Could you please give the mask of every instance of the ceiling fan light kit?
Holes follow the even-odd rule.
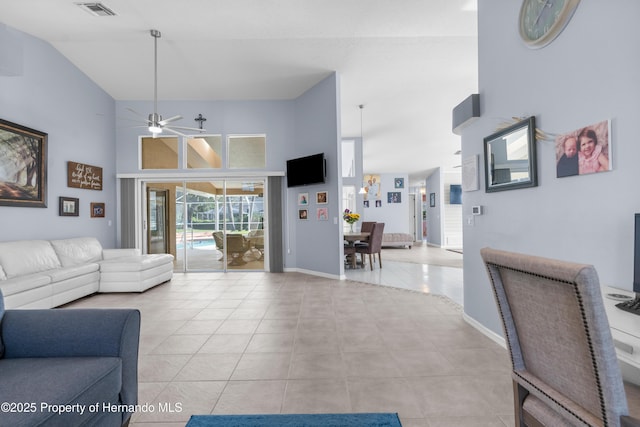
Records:
[[[165,130],[169,132],[181,136],[186,137],[188,136],[179,130],[192,131],[201,133],[205,131],[202,127],[198,128],[171,126],[168,124],[174,121],[182,119],[182,115],[177,115],[163,120],[162,116],[158,113],[158,98],[157,94],[158,80],[157,76],[158,72],[157,55],[158,57],[157,41],[161,36],[161,32],[151,28],[150,33],[154,40],[154,92],[153,113],[149,114],[146,123],[148,127],[148,131],[152,134],[154,138]]]

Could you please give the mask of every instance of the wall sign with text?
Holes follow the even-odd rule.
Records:
[[[68,161],[67,182],[68,187],[96,190],[102,190],[103,176],[103,172],[101,167]]]

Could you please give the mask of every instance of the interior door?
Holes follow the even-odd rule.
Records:
[[[168,238],[169,234],[168,211],[168,198],[169,194],[168,190],[149,188],[148,186],[147,191],[147,243],[148,253],[168,253]]]

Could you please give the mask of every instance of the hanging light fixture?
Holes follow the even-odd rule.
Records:
[[[130,108],[127,109],[137,115],[143,117],[149,132],[153,135],[154,138],[159,135],[165,130],[173,134],[185,137],[188,136],[181,131],[205,132],[206,130],[201,128],[183,127],[171,125],[171,122],[182,119],[182,115],[178,115],[165,119],[158,113],[158,40],[161,36],[160,31],[151,28],[150,33],[154,40],[154,74],[153,79],[154,89],[153,112],[146,117]]]
[[[363,141],[364,143],[363,134],[363,110],[364,106],[365,105],[361,104],[358,106],[360,110],[360,124],[361,130],[360,128],[361,144],[363,150],[364,146]],[[364,188],[366,187],[361,187],[359,191],[359,194],[366,194],[367,192],[368,191]]]

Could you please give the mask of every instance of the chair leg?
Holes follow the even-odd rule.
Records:
[[[381,256],[381,252],[378,252],[378,255],[379,267],[382,268]]]
[[[373,254],[369,253],[369,259],[371,271],[373,270],[373,266],[372,255]]]

